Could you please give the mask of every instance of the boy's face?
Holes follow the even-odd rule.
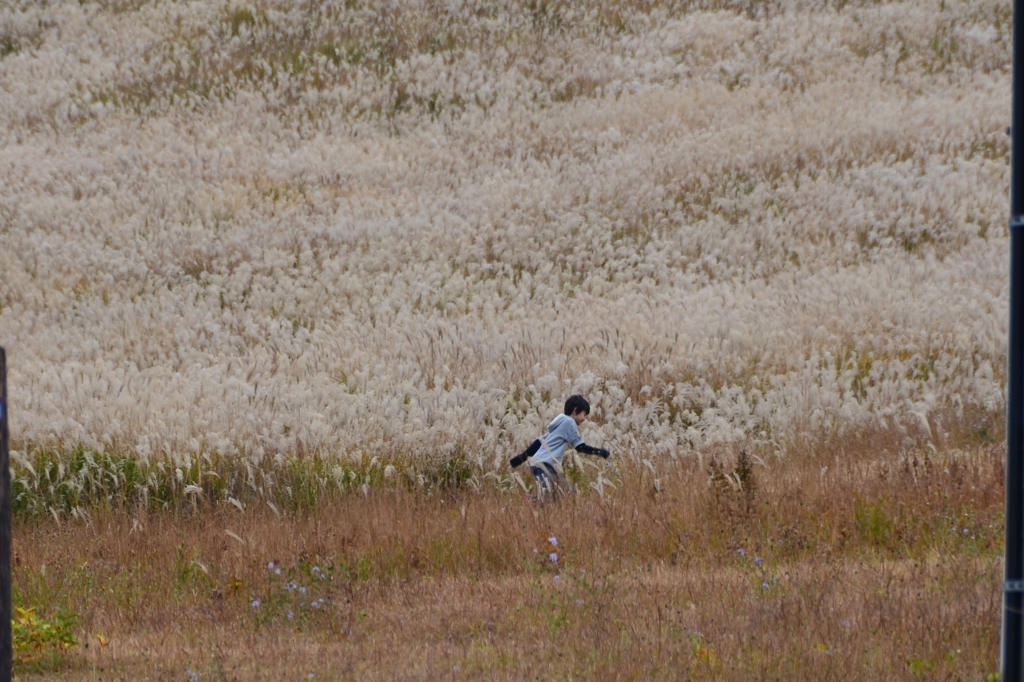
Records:
[[[581,410],[575,410],[570,416],[575,422],[578,427],[587,419],[588,414]]]

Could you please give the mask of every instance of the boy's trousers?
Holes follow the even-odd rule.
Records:
[[[535,461],[531,457],[530,470],[536,483],[536,497],[539,502],[547,502],[556,500],[568,483],[563,476],[551,463]]]

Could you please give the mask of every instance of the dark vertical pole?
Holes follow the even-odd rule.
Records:
[[[1024,225],[1024,0],[1014,0],[1012,112],[1011,126],[1010,244],[1010,281],[1006,435],[1007,439],[1005,571],[1001,657],[1001,682],[1022,682],[1022,599],[1024,595],[1024,439],[1024,339]]]
[[[11,618],[12,614],[12,532],[11,521],[8,412],[5,350],[0,346],[0,682],[11,682],[13,658]]]

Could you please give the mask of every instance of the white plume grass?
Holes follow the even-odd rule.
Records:
[[[595,407],[584,437],[623,455],[658,461],[733,443],[778,449],[800,434],[895,426],[933,433],[935,415],[1002,411],[1007,307],[1007,218],[1010,9],[992,0],[884,3],[550,3],[542,14],[518,3],[293,3],[127,2],[6,4],[0,14],[0,343],[8,349],[12,432],[18,450],[117,452],[187,471],[205,456],[242,458],[258,469],[264,458],[319,456],[346,462],[462,456],[474,467],[496,472],[579,390]],[[273,486],[249,468],[250,487]]]

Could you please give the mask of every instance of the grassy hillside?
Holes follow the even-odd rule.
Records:
[[[688,2],[452,2],[84,0],[0,3],[0,343],[8,352],[14,457],[14,605],[35,610],[25,629],[55,623],[86,647],[17,650],[20,679],[597,679],[846,680],[995,679],[1002,575],[1003,425],[1006,335],[1010,5],[992,0]],[[528,502],[504,460],[532,440],[572,392],[583,392],[595,407],[582,436],[614,452],[611,461],[573,460],[567,474],[581,492],[546,506]]]
[[[64,457],[76,449],[192,468],[219,457],[256,466],[308,455],[346,463],[462,459],[479,475],[496,471],[558,411],[569,392],[586,393],[596,410],[583,436],[622,455],[653,460],[746,449],[781,456],[801,437],[887,427],[920,444],[941,441],[951,423],[1001,415],[1007,304],[1007,218],[1010,8],[995,0],[868,3],[766,2],[415,2],[110,2],[9,3],[0,8],[0,340],[9,354],[15,460],[23,465]]]

